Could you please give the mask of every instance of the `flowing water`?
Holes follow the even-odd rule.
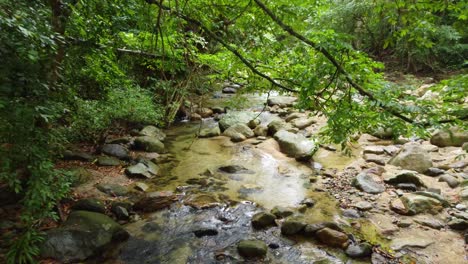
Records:
[[[338,206],[335,200],[324,192],[315,191],[309,177],[316,173],[313,163],[305,164],[288,157],[281,153],[275,140],[269,139],[262,142],[252,139],[239,143],[232,143],[227,137],[199,138],[194,137],[200,127],[200,123],[182,122],[167,130],[166,146],[176,161],[164,165],[163,180],[159,177],[153,181],[155,191],[174,191],[188,197],[199,194],[207,195],[219,202],[219,206],[201,210],[177,203],[169,209],[147,215],[144,219],[125,226],[132,236],[122,249],[119,258],[123,263],[233,263],[244,262],[235,249],[237,244],[242,239],[258,238],[266,242],[271,248],[264,263],[312,263],[316,261],[330,261],[321,263],[344,263],[346,257],[338,251],[318,245],[311,240],[300,238],[288,238],[281,236],[279,228],[275,227],[264,230],[256,230],[251,227],[250,221],[253,214],[263,210],[269,210],[276,206],[298,208],[304,199],[313,198],[317,204],[299,216],[310,223],[325,221],[339,220]],[[328,161],[327,167],[342,168],[348,164],[351,159],[334,151],[322,152],[316,154],[318,161]],[[220,172],[217,168],[228,165],[240,165],[248,171],[233,174]],[[218,235],[197,237],[192,232],[201,229],[217,230]],[[257,96],[252,99],[254,107],[250,110],[258,112],[265,97]],[[265,111],[259,117],[265,124],[278,117]],[[218,125],[213,119],[202,120],[204,126]]]

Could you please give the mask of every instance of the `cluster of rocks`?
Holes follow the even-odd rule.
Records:
[[[415,228],[413,222],[424,228],[428,228],[445,232],[449,229],[461,233],[464,237],[466,243],[468,243],[468,224],[467,220],[468,182],[466,151],[468,136],[468,132],[457,128],[436,131],[429,141],[420,140],[392,142],[388,140],[375,139],[367,137],[362,148],[362,159],[358,159],[353,163],[340,172],[330,169],[319,171],[319,181],[325,189],[338,199],[342,208],[358,208],[356,217],[363,217],[374,219],[373,214],[387,215],[398,228]],[[392,249],[401,250],[406,247],[416,247],[425,248],[435,241],[419,238],[395,237],[392,241]],[[396,230],[387,226],[381,228],[391,234]],[[351,209],[345,209],[346,214]],[[389,136],[381,134],[383,138]],[[320,186],[315,189],[320,190]]]
[[[252,144],[259,144],[269,136],[273,137],[279,144],[281,151],[291,157],[301,160],[309,160],[318,146],[310,139],[311,134],[304,129],[316,123],[315,119],[307,116],[306,114],[294,113],[284,116],[284,119],[278,118],[267,123],[261,123],[259,117],[260,113],[245,111],[231,111],[220,116],[218,126],[212,125],[202,128],[199,134],[199,138],[212,137],[221,135],[229,137],[234,142],[240,142],[250,138],[258,137]],[[288,113],[296,100],[294,97],[280,96],[268,98],[269,111],[274,111],[282,109]]]
[[[357,242],[352,235],[348,234],[334,222],[328,222],[308,223],[301,218],[300,212],[304,212],[308,206],[314,206],[308,203],[297,210],[281,207],[275,207],[269,212],[259,212],[252,216],[252,226],[256,229],[266,229],[273,226],[280,225],[281,234],[285,236],[301,236],[307,239],[313,239],[327,246],[345,250],[346,255],[352,258],[361,258],[370,257],[373,253],[371,244],[363,241]],[[257,240],[247,240],[239,242],[238,249],[240,254],[248,258],[256,257],[257,258],[265,256],[267,252],[267,246],[263,241]]]
[[[108,182],[96,183],[95,188],[106,195],[117,198],[105,201],[94,198],[85,198],[72,203],[71,212],[66,221],[59,227],[47,232],[44,243],[41,248],[41,255],[65,262],[82,261],[111,249],[117,244],[127,239],[129,235],[120,225],[129,221],[139,219],[138,213],[152,212],[169,206],[180,198],[171,192],[148,192],[150,186],[142,181],[138,181],[133,184],[133,190],[125,185]],[[66,160],[76,160],[94,163],[99,166],[126,166],[124,171],[128,178],[142,180],[160,176],[160,164],[171,160],[171,156],[166,154],[164,143],[166,136],[161,130],[154,126],[147,126],[140,130],[133,132],[134,137],[117,138],[108,140],[100,149],[101,155],[97,156],[79,151],[66,151],[62,157]],[[90,172],[83,168],[79,168],[73,171],[79,182],[84,183],[91,178]],[[130,151],[132,149],[138,151],[157,153],[153,159],[142,156],[134,158]]]

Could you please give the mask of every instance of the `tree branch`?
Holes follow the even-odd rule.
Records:
[[[239,51],[227,43],[225,41],[210,30],[203,24],[199,21],[195,19],[178,12],[167,6],[165,6],[156,1],[152,0],[145,0],[149,3],[158,5],[162,9],[174,13],[178,17],[188,22],[196,25],[203,29],[210,37],[219,43],[223,46],[233,54],[245,65],[254,73],[270,82],[273,85],[281,89],[285,90],[289,92],[297,93],[298,91],[291,88],[285,86],[280,83],[276,82],[273,78],[261,72],[251,63],[247,59],[241,55]]]
[[[318,45],[304,36],[298,33],[291,27],[283,23],[264,3],[259,0],[254,0],[257,5],[278,25],[285,31],[289,34],[293,36],[311,47],[326,57],[336,68],[340,73],[344,75],[348,83],[359,92],[359,94],[368,98],[373,101],[377,102],[378,106],[384,110],[397,117],[409,123],[414,124],[413,120],[396,111],[395,110],[385,106],[370,92],[365,89],[353,80],[351,76],[326,49]]]

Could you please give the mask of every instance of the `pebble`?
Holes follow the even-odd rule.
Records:
[[[463,204],[457,204],[455,207],[456,209],[461,210],[463,211],[467,209],[467,206]]]

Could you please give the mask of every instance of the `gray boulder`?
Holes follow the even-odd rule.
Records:
[[[119,144],[106,144],[102,147],[101,151],[105,154],[124,160],[128,160],[129,158],[129,153],[127,148]]]
[[[354,186],[361,190],[365,192],[374,194],[381,193],[385,191],[385,187],[383,183],[378,183],[380,182],[375,181],[371,174],[369,174],[365,172],[362,172],[356,176],[353,181],[353,186]]]
[[[397,173],[388,175],[384,178],[384,182],[394,185],[400,184],[403,183],[410,183],[414,184],[418,187],[426,187],[426,186],[422,180],[416,174],[411,171],[402,171]]]
[[[199,136],[201,138],[205,138],[219,136],[221,133],[219,126],[216,126],[212,127],[208,127],[204,128],[200,131]]]
[[[293,126],[298,128],[299,129],[303,129],[315,123],[315,120],[311,118],[298,118],[291,121],[291,122]]]
[[[42,258],[52,258],[66,263],[75,262],[81,262],[93,256],[98,256],[107,249],[109,249],[119,243],[128,239],[129,235],[123,228],[107,216],[99,213],[83,211],[72,211],[65,223],[60,227],[47,232],[43,243],[40,244]]]
[[[236,124],[231,126],[223,132],[223,135],[226,136],[230,137],[232,141],[237,142],[245,140],[247,138],[254,137],[254,133],[247,125],[243,124]]]
[[[260,258],[264,257],[267,253],[268,248],[264,241],[258,240],[243,240],[241,241],[240,241],[237,247],[238,251],[240,255],[246,258]]]
[[[296,134],[283,130],[276,132],[274,137],[279,144],[281,151],[291,157],[295,158],[299,160],[305,160],[310,159],[316,149],[316,146],[314,142],[306,138],[302,135]]]
[[[462,130],[461,128],[455,127],[450,127],[452,128],[437,131],[431,138],[430,140],[431,144],[441,147],[454,146],[461,146],[466,142],[468,142],[468,130]]]
[[[102,166],[117,166],[121,165],[121,163],[119,159],[113,157],[103,156],[99,156],[97,160],[97,165]]]
[[[280,107],[287,107],[292,106],[297,99],[296,97],[286,96],[275,96],[268,98],[267,102],[268,106],[272,106],[277,105]]]
[[[166,137],[165,133],[160,129],[154,126],[147,126],[143,128],[139,133],[140,136],[148,136],[157,138],[160,141],[164,141]]]
[[[136,149],[145,151],[150,152],[164,153],[165,151],[165,147],[164,145],[158,138],[150,136],[140,136],[135,139],[134,145]]]
[[[159,166],[150,161],[143,161],[134,165],[130,166],[126,168],[125,172],[129,177],[150,178],[154,177],[154,176],[158,175],[159,171]]]
[[[247,125],[248,124],[250,120],[254,119],[258,114],[254,113],[255,112],[239,111],[233,111],[231,112],[226,113],[228,114],[223,115],[219,122],[219,126],[221,130],[222,131],[223,131],[236,124],[243,124]]]
[[[410,143],[403,146],[403,147],[388,163],[392,165],[398,166],[404,169],[413,170],[418,172],[423,173],[433,166],[430,154],[419,144],[415,143]]]

